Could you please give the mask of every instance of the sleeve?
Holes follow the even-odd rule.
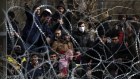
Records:
[[[43,26],[46,28],[43,28],[44,34],[45,32],[46,37],[50,37],[49,38],[53,39],[54,35],[50,28],[47,27],[49,26]]]
[[[25,4],[25,13],[28,21],[32,21],[33,19],[32,12],[28,5]]]

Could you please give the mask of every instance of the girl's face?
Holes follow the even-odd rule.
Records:
[[[65,35],[64,37],[66,41],[70,41],[70,35]]]

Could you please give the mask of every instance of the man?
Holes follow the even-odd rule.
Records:
[[[122,61],[126,61],[127,59],[127,61],[131,59],[132,59],[132,58],[131,54],[132,56],[131,52],[129,52],[127,45],[125,42],[121,43],[119,41],[119,31],[118,30],[114,30],[112,31],[111,40],[111,49],[113,56],[114,54],[114,59],[122,59]]]
[[[43,52],[47,50],[46,45],[48,46],[50,44],[50,40],[53,38],[53,34],[49,28],[48,25],[49,22],[51,17],[51,13],[45,10],[41,13],[40,18],[40,19],[36,21],[30,30],[30,33],[29,31],[26,41],[27,39],[26,45],[27,43],[27,47],[31,47],[30,50],[34,50],[38,52]]]
[[[85,23],[83,21],[79,21],[81,22],[78,22],[78,26],[77,30],[73,32],[73,36],[75,40],[76,45],[77,47],[76,48],[80,49],[79,52],[80,50],[83,54],[87,49],[88,47],[89,49],[91,41],[90,38],[89,34],[85,31],[86,29]]]
[[[57,32],[55,32],[57,40],[54,41],[52,45],[52,49],[58,53],[61,54],[65,54],[68,50],[72,50],[73,52],[73,46],[72,42],[68,40],[64,37],[64,39],[61,38],[61,30],[59,29],[57,30],[55,31]]]
[[[74,31],[72,35],[74,39],[73,38],[74,48],[76,53],[74,54],[76,54],[78,58],[75,62],[78,63],[80,63],[81,59],[81,56],[84,56],[86,51],[89,49],[92,41],[91,41],[89,33],[86,32],[86,27],[84,21],[80,21],[79,23],[78,21],[78,27],[76,31]]]
[[[62,30],[60,29],[56,29],[55,33],[54,31],[55,35],[54,41],[59,40],[63,39],[62,38]]]
[[[6,54],[11,54],[11,53],[13,50],[14,45],[18,45],[16,44],[21,45],[22,45],[22,44],[19,39],[18,37],[20,34],[19,26],[19,22],[15,19],[16,16],[14,12],[13,11],[9,11],[8,13],[7,24],[7,49],[8,53]],[[8,20],[9,18],[9,22]]]
[[[65,32],[64,30],[69,31],[67,32],[71,33],[72,29],[71,25],[70,27],[71,19],[72,14],[70,12],[66,12],[66,10],[65,5],[63,1],[60,1],[57,6],[56,8],[57,10],[52,16],[52,20],[54,23],[54,25],[52,29],[54,31],[57,29],[61,29]]]
[[[26,23],[22,31],[22,38],[26,43],[27,37],[30,31],[33,26],[34,22],[33,19],[35,19],[35,21],[38,21],[40,17],[41,12],[40,9],[39,5],[35,5],[33,8],[33,10],[30,9],[27,3],[26,2],[24,7],[25,7],[26,21]],[[35,16],[33,17],[34,14],[33,14],[35,11]]]
[[[86,69],[88,73],[88,71],[92,71],[92,69],[96,67],[101,70],[104,70],[108,64],[109,63],[103,62],[101,63],[103,64],[100,64],[102,60],[105,61],[111,60],[111,58],[110,58],[112,54],[111,55],[110,47],[110,43],[108,43],[107,38],[106,36],[108,35],[104,34],[104,31],[98,31],[98,33],[99,37],[94,41],[92,45],[92,49],[87,50],[86,53],[82,58],[83,59],[85,59],[81,62],[84,64],[88,64],[84,66],[83,65],[84,69]],[[93,73],[89,73],[91,74],[86,76],[88,76],[93,75],[100,79],[103,78],[103,74],[102,74],[99,72],[91,72]]]
[[[128,72],[129,68],[128,68],[130,65],[131,67],[131,62],[127,62],[133,59],[133,56],[131,52],[129,51],[127,46],[125,42],[124,42],[120,44],[119,39],[119,32],[117,30],[113,30],[112,32],[111,39],[111,50],[113,57],[113,61],[117,62],[118,63],[120,64],[114,64],[118,66],[119,67],[115,67],[112,65],[111,64],[109,69],[111,73],[111,74],[115,74],[115,76],[126,73]],[[129,66],[127,67],[125,66]]]
[[[40,66],[41,61],[40,63],[39,58],[40,57],[36,54],[32,54],[30,60],[27,62],[23,64],[23,68],[24,66],[23,71],[23,72],[25,75],[26,76],[27,74],[28,79],[39,79],[43,79],[43,77],[41,78],[41,77],[44,73],[43,66]]]
[[[51,79],[57,79],[57,75],[59,74],[59,65],[58,58],[59,60],[57,53],[56,53],[52,51],[48,51],[50,52],[45,55],[46,63],[43,65],[45,70],[45,75],[43,75],[49,79],[53,78]]]

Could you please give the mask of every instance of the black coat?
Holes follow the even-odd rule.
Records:
[[[82,57],[84,57],[83,60],[84,58],[83,63],[89,63],[90,60],[92,60],[91,64],[92,63],[97,64],[101,61],[99,60],[106,60],[107,61],[113,59],[111,57],[112,53],[110,49],[110,43],[102,44],[104,43],[102,43],[98,40],[96,40],[92,45],[92,49],[88,50],[84,56]]]
[[[40,30],[43,30],[42,31],[42,33],[43,31],[45,35],[49,37],[52,37],[53,34],[52,33],[50,29],[49,29],[47,24],[46,23],[42,24],[40,21],[40,15],[39,17],[36,13],[34,18],[33,16],[33,12],[31,10],[27,9],[25,12],[25,13],[27,17],[25,26],[22,31],[22,37],[25,42],[31,43],[31,44],[35,42],[35,40],[38,41],[39,39],[37,38],[40,38],[41,32],[41,31]],[[35,22],[32,20],[35,19]],[[38,28],[37,26],[38,24]],[[39,28],[41,29],[39,30],[39,29]]]
[[[10,20],[10,23],[7,22],[7,50],[9,55],[13,49],[13,48],[16,42],[16,44],[19,44],[19,40],[15,33],[16,31],[17,34],[21,34],[20,33],[18,26],[19,23],[15,20]],[[13,35],[11,35],[11,32],[15,34]],[[11,23],[12,26],[10,26]],[[18,39],[18,43],[17,41]],[[11,30],[11,28],[12,28],[12,29]]]
[[[111,45],[111,49],[113,56],[114,54],[114,59],[116,59],[121,58],[123,62],[124,61],[132,60],[133,56],[133,54],[129,51],[128,47],[124,44],[119,44],[119,43],[115,45]]]
[[[25,75],[27,75],[27,79],[38,79],[38,77],[40,77],[44,75],[45,74],[44,70],[45,71],[43,67],[44,66],[34,67],[31,62],[27,62],[29,63],[23,63],[23,68],[24,66],[23,70],[22,70]]]
[[[39,16],[35,14],[35,18],[34,16],[33,18],[33,13],[31,10],[27,10],[26,12],[25,10],[26,17],[27,17],[25,26],[24,27],[22,31],[22,38],[25,42],[27,40],[28,36],[28,35],[32,29],[35,25],[33,21],[33,19],[34,17],[35,21],[35,22],[39,23],[39,19],[40,17]]]
[[[78,50],[82,48],[82,52],[83,50],[85,51],[86,49],[89,48],[92,41],[90,40],[90,35],[87,32],[84,32],[82,33],[82,32],[80,32],[78,29],[77,31],[73,32],[73,37],[76,42],[74,42],[75,43],[75,48],[78,48]],[[76,42],[77,42],[77,43]],[[85,48],[85,49],[84,49]]]

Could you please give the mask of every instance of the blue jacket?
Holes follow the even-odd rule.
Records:
[[[40,22],[37,22],[37,25],[34,24],[30,31],[29,31],[27,39],[26,39],[28,43],[38,45],[40,46],[43,45],[43,41],[45,40],[46,37],[53,38],[54,35],[53,35],[53,33],[51,32],[50,28],[48,28],[47,24],[40,24]],[[38,26],[37,26],[38,25]]]
[[[26,17],[27,15],[26,24],[22,32],[22,37],[25,42],[31,45],[32,44],[37,44],[37,41],[39,43],[38,41],[40,41],[40,46],[41,45],[43,44],[41,42],[43,41],[42,36],[44,39],[45,36],[48,37],[52,38],[53,36],[53,34],[50,29],[49,29],[47,24],[41,24],[40,19],[41,18],[37,15],[35,15],[34,19],[35,17],[35,22],[33,20],[33,12],[29,10],[30,11],[25,11]],[[42,31],[44,34],[44,35],[40,32]],[[34,23],[36,22],[36,24]],[[38,24],[38,28],[37,26]]]

